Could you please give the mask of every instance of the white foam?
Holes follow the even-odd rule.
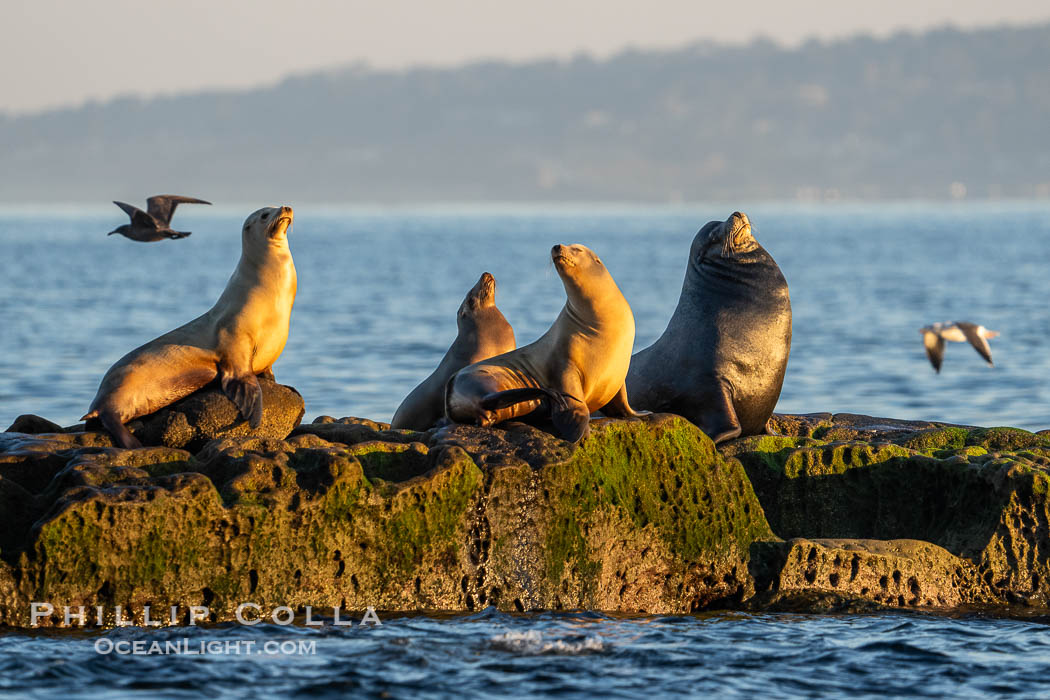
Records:
[[[545,637],[539,630],[530,630],[523,632],[512,631],[490,638],[490,642],[494,648],[526,655],[559,654],[572,655],[602,652],[608,649],[607,645],[596,635],[573,635],[570,639]]]

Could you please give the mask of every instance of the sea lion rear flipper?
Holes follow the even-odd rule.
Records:
[[[715,444],[738,437],[742,429],[735,411],[731,394],[725,384],[720,384],[720,390],[713,396],[713,401],[704,406],[697,426],[713,440]]]
[[[251,428],[258,428],[261,423],[263,410],[262,401],[262,392],[257,377],[251,374],[241,377],[235,377],[224,372],[221,379],[222,388],[227,397],[236,405],[242,416],[248,419]]]
[[[521,388],[488,394],[480,400],[481,407],[490,411],[505,408],[521,402],[536,400],[547,400],[550,410],[550,418],[559,437],[571,442],[578,442],[589,434],[590,412],[582,401],[567,393],[551,389],[541,388]]]
[[[550,396],[551,408],[551,419],[559,437],[573,443],[579,442],[589,434],[590,413],[585,404],[581,401],[563,392],[551,392]]]
[[[541,388],[530,387],[509,390],[487,394],[479,402],[482,408],[490,411],[502,409],[520,403],[527,401],[547,399],[555,392]]]

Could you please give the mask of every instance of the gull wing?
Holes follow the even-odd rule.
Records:
[[[981,326],[977,324],[965,322],[955,322],[955,324],[965,335],[966,339],[985,360],[990,365],[994,366],[990,348],[984,334],[985,329]]]
[[[924,346],[926,351],[927,357],[938,374],[942,364],[945,346],[945,341],[937,332],[927,329],[922,329]]]
[[[126,213],[130,217],[132,225],[136,227],[157,229],[157,221],[148,213],[132,205],[117,201],[113,202]]]
[[[183,203],[211,204],[210,202],[195,198],[177,195],[156,195],[147,199],[147,209],[149,214],[166,226],[169,226],[172,217],[178,204]]]

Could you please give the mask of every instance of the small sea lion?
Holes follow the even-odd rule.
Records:
[[[411,391],[398,408],[391,422],[391,427],[398,429],[426,430],[435,425],[444,415],[444,392],[447,381],[454,373],[471,364],[515,349],[516,345],[513,329],[495,304],[496,281],[490,273],[485,272],[464,299],[457,313],[458,335],[433,373]]]
[[[538,340],[521,348],[472,364],[453,375],[446,386],[445,409],[447,418],[453,422],[489,426],[537,412],[548,415],[557,436],[576,443],[588,434],[590,414],[600,409],[607,416],[621,417],[638,415],[630,408],[624,383],[634,339],[635,325],[631,308],[603,263],[591,250],[581,245],[555,245],[550,254],[563,284],[567,298],[565,305],[551,328]]]
[[[945,341],[960,342],[968,341],[990,366],[994,366],[990,348],[987,339],[997,337],[1000,333],[986,329],[983,325],[966,322],[957,322],[948,323],[935,323],[920,329],[924,341],[924,345],[928,358],[938,374],[943,361],[945,346]]]
[[[131,219],[131,223],[122,225],[106,235],[120,234],[130,239],[142,242],[152,242],[167,239],[176,239],[188,237],[192,232],[173,231],[170,227],[171,220],[178,203],[212,204],[204,200],[177,195],[157,195],[147,199],[147,212],[130,204],[114,201]]]
[[[219,377],[223,390],[254,429],[262,422],[262,396],[256,375],[270,376],[270,369],[285,347],[297,284],[296,273],[286,237],[294,219],[291,207],[264,207],[247,218],[242,230],[242,256],[221,297],[207,313],[126,354],[106,372],[88,413],[81,419],[97,418],[124,448],[141,446],[123,423],[156,411],[196,391]]]
[[[635,408],[680,414],[702,429],[716,443],[743,435],[762,434],[779,397],[790,351],[792,318],[787,282],[774,260],[754,238],[748,216],[736,211],[724,222],[710,221],[696,235],[692,243],[685,278],[677,308],[663,334],[654,344],[634,355],[627,379],[628,396]]]

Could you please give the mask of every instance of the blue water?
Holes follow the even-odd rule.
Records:
[[[330,696],[426,698],[543,696],[627,698],[684,695],[700,697],[983,697],[1010,694],[1033,698],[1050,694],[1050,628],[1043,622],[973,616],[954,618],[902,613],[862,616],[823,616],[718,614],[695,617],[614,618],[595,613],[514,615],[485,611],[469,617],[388,617],[381,626],[304,628],[274,626],[111,630],[100,637],[83,635],[0,636],[0,693],[50,699],[60,692],[68,698],[151,697],[315,697]],[[154,640],[198,652],[202,640],[222,643],[217,652],[193,655],[119,654],[117,643],[138,640],[146,651]]]
[[[943,617],[895,613],[875,616],[719,615],[700,617],[617,619],[596,614],[515,616],[484,613],[469,617],[399,617],[377,628],[240,627],[54,634],[0,633],[0,694],[84,697],[323,695],[341,693],[399,696],[540,695],[633,697],[666,693],[797,696],[1050,694],[1050,631],[1043,622],[979,616]],[[794,312],[794,340],[780,412],[841,411],[1039,429],[1050,427],[1050,274],[1050,204],[898,206],[745,206],[759,239],[780,264],[790,285]],[[546,330],[565,298],[547,255],[552,244],[582,242],[599,253],[634,307],[640,349],[660,335],[676,304],[690,240],[704,221],[729,215],[730,207],[628,209],[340,210],[299,206],[290,242],[300,278],[289,343],[274,372],[306,397],[308,420],[321,414],[388,420],[404,395],[436,365],[456,333],[454,314],[464,294],[486,269],[499,280],[498,303],[523,344]],[[195,233],[183,241],[141,245],[104,234],[122,221],[117,208],[0,209],[0,424],[28,411],[70,425],[87,409],[103,373],[121,354],[206,310],[219,295],[238,258],[240,221],[254,208],[182,208],[175,222]],[[317,640],[315,654],[128,656],[96,654],[95,642],[183,638],[228,641]],[[991,369],[966,345],[950,344],[941,375],[934,374],[924,355],[918,327],[942,320],[974,320],[1003,334],[991,341],[996,367]]]

